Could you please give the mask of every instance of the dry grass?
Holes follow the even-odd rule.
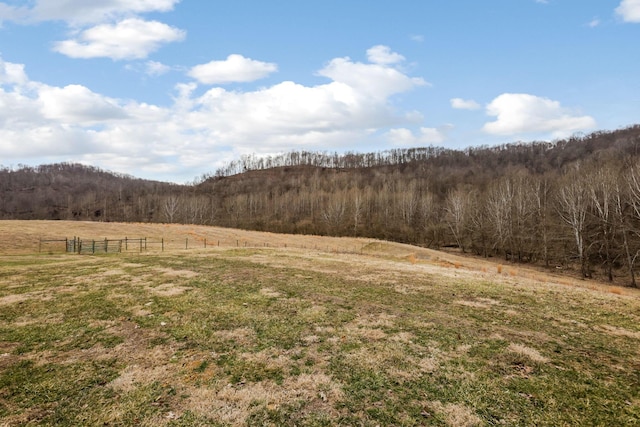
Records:
[[[572,286],[561,286],[557,277],[519,268],[517,275],[502,275],[495,264],[409,246],[368,240],[275,235],[190,226],[93,224],[79,223],[27,223],[24,231],[0,221],[0,235],[5,242],[28,242],[24,235],[59,234],[102,236],[162,236],[167,239],[228,237],[260,243],[251,247],[221,246],[101,256],[30,254],[0,256],[0,425],[143,425],[147,426],[336,425],[629,425],[640,424],[640,294],[630,289],[613,292],[606,286],[562,279]],[[11,229],[18,240],[1,233]]]
[[[456,404],[450,404],[444,405],[438,401],[430,403],[431,408],[443,416],[446,425],[453,427],[474,427],[482,424],[482,420],[470,409],[464,405]]]
[[[506,350],[510,352],[519,354],[527,357],[531,360],[535,362],[542,363],[546,363],[550,360],[543,356],[536,350],[520,344],[515,344],[513,343],[508,346]]]

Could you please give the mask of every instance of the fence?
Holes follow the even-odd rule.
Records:
[[[104,239],[83,239],[78,237],[63,239],[39,239],[39,252],[47,251],[52,252],[53,247],[60,251],[79,254],[112,254],[126,252],[136,252],[159,251],[182,249],[190,249],[222,247],[231,248],[293,248],[317,250],[331,252],[356,253],[362,253],[365,245],[349,248],[322,244],[296,244],[292,242],[284,243],[252,242],[247,240],[235,239],[220,240],[192,239],[186,238],[182,240],[178,239],[167,240],[163,238],[157,239],[142,238]]]
[[[85,254],[112,253],[116,253],[136,251],[142,252],[147,250],[147,238],[141,238],[107,239],[96,240],[82,239],[78,237],[70,239],[40,239],[38,243],[38,251],[42,252],[45,250],[51,252],[56,248],[59,252],[61,249],[69,253]]]

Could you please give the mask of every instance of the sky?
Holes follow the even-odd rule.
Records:
[[[603,130],[613,130],[640,123],[640,0],[230,0],[0,0],[0,166],[9,167],[66,162],[81,163],[142,178],[188,184],[243,155],[267,156],[291,151],[368,152],[430,145],[458,149],[474,146],[558,139]]]

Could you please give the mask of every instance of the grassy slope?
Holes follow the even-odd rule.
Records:
[[[359,425],[550,425],[640,425],[640,293],[545,275],[537,272],[464,259],[410,247],[359,240],[261,234],[199,227],[102,224],[0,222],[0,237],[14,243],[11,232],[28,243],[44,233],[111,237],[153,235],[179,240],[186,236],[229,237],[230,247],[100,256],[29,254],[0,256],[0,425]],[[233,240],[253,241],[257,247],[233,247]]]

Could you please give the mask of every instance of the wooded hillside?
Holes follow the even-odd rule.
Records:
[[[539,264],[555,268],[576,268],[583,277],[598,275],[635,285],[636,258],[640,250],[640,125],[611,132],[600,132],[553,142],[516,143],[493,147],[475,147],[460,151],[433,147],[360,154],[293,152],[270,158],[244,157],[188,186],[140,180],[78,165],[66,164],[0,170],[0,219],[74,219],[83,220],[193,223],[278,232],[375,237],[436,248],[457,247],[464,252],[482,256],[501,257],[508,261]]]

